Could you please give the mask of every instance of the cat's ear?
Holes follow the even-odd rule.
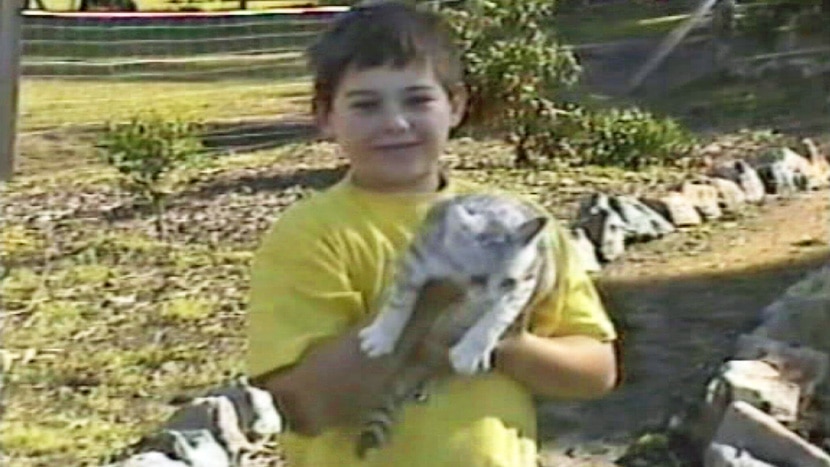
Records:
[[[456,204],[451,204],[447,207],[442,228],[442,240],[446,247],[451,247],[457,242],[456,237],[457,234],[470,231],[470,221],[471,217],[464,207]]]
[[[536,217],[525,222],[519,226],[516,232],[516,237],[521,245],[527,245],[533,241],[542,233],[548,222],[547,217]]]
[[[451,223],[456,227],[459,227],[463,229],[469,229],[472,225],[474,223],[475,219],[463,205],[454,204],[449,207],[449,217],[455,221]]]

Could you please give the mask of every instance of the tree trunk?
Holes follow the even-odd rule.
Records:
[[[529,167],[532,163],[527,145],[528,144],[529,136],[526,131],[522,131],[519,136],[518,140],[515,144],[516,157],[515,162],[515,166],[519,168],[524,168]]]
[[[159,195],[154,196],[152,201],[155,217],[155,224],[157,236],[160,241],[164,241],[166,237],[165,211],[165,201],[163,197]]]
[[[29,0],[28,4],[30,9],[37,9],[43,11],[48,11],[48,8],[44,5],[43,0]],[[32,3],[34,3],[34,8],[32,8]]]
[[[115,11],[137,11],[138,9],[134,0],[81,0],[77,11],[88,11],[101,8],[103,9]]]

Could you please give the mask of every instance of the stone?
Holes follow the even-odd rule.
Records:
[[[625,251],[626,224],[622,217],[610,205],[610,198],[607,194],[596,193],[581,202],[577,217],[573,227],[583,229],[587,237],[594,246],[599,260],[606,262],[611,262],[622,256]]]
[[[811,167],[811,184],[816,189],[827,188],[830,184],[830,164],[824,154],[822,154],[814,141],[809,138],[805,138],[801,141],[807,159],[810,163]]]
[[[587,272],[597,272],[601,271],[601,266],[598,259],[595,247],[588,238],[583,228],[575,228],[570,230],[571,235],[578,261]]]
[[[539,454],[538,467],[619,467],[620,464],[608,460],[601,456],[573,456],[568,454],[555,452],[543,452]]]
[[[787,289],[785,293],[762,311],[762,324],[752,331],[752,334],[792,344],[797,344],[830,354],[830,340],[828,336],[830,328],[830,266],[826,266],[810,274]]]
[[[778,371],[783,378],[799,386],[802,397],[809,397],[813,395],[817,386],[827,379],[830,356],[826,353],[807,347],[794,346],[786,343],[758,335],[744,334],[738,337],[737,346],[734,359],[759,360],[770,364]]]
[[[716,384],[722,384],[726,386],[725,393],[729,395],[729,403],[740,401],[749,403],[756,407],[762,408],[778,421],[789,423],[797,420],[799,407],[800,391],[798,384],[785,380],[777,369],[770,364],[759,360],[730,360],[721,367],[719,374],[715,379]]]
[[[803,191],[815,188],[814,173],[813,167],[808,158],[804,157],[787,147],[778,147],[770,149],[759,154],[754,159],[753,164],[764,182],[768,193],[787,196],[797,191]]]
[[[283,420],[277,409],[272,396],[268,392],[251,385],[245,376],[239,378],[231,385],[223,386],[208,392],[206,396],[224,396],[232,402],[237,413],[241,429],[247,435],[255,437],[264,437],[283,432]]]
[[[221,396],[210,396],[193,399],[192,404],[197,405],[206,405],[212,412],[214,425],[213,425],[212,434],[223,443],[231,459],[236,462],[243,451],[246,452],[253,452],[257,450],[256,446],[252,444],[242,432],[240,428],[239,419],[233,404],[227,397]]]
[[[230,467],[232,464],[228,453],[209,431],[205,429],[200,429],[196,430],[185,430],[185,431],[173,430],[168,432],[174,439],[174,450],[178,458],[182,459],[189,465],[203,467]]]
[[[712,163],[707,173],[713,177],[723,178],[735,182],[744,191],[747,203],[758,204],[762,203],[765,197],[765,189],[762,181],[754,168],[749,163],[742,159],[728,159],[716,161]]]
[[[714,187],[698,181],[686,181],[679,187],[678,191],[684,195],[701,215],[703,220],[715,220],[722,217],[722,211],[719,206],[718,201],[718,192]]]
[[[706,467],[777,467],[773,465],[757,459],[745,450],[736,448],[728,445],[717,443],[711,443],[705,451],[703,466]]]
[[[748,403],[741,401],[735,401],[727,408],[722,421],[714,437],[713,442],[719,444],[732,446],[749,451],[753,457],[771,464],[804,467],[830,467],[830,456],[817,446],[811,444],[788,429],[774,418]]]
[[[783,301],[777,302],[768,308],[767,312],[770,316],[752,332],[754,334],[790,343],[811,347],[824,352],[830,351],[830,338],[827,337],[830,324],[830,304],[825,298],[815,297],[790,297]]]
[[[114,464],[110,464],[105,467],[188,467],[188,463],[173,459],[161,452],[155,451],[147,451],[149,452],[139,453],[134,455],[120,462]]]
[[[736,161],[735,168],[738,174],[738,178],[737,182],[746,194],[746,198],[749,203],[759,204],[764,201],[766,194],[764,186],[762,181],[756,170],[743,160]]]
[[[788,147],[778,147],[765,152],[759,157],[760,165],[772,164],[776,162],[780,162],[785,167],[788,172],[801,175],[805,181],[804,189],[810,189],[814,188],[809,184],[813,174],[813,166],[810,162],[809,158],[799,154]]]
[[[642,202],[658,212],[665,212],[665,217],[676,227],[682,227],[698,225],[702,223],[702,219],[700,214],[689,199],[679,192],[671,192],[657,200],[646,199],[642,199]]]
[[[610,198],[610,204],[621,216],[627,225],[630,237],[637,240],[646,241],[661,237],[667,234],[675,231],[675,227],[663,216],[648,206],[643,203],[637,197],[622,195]]]
[[[729,179],[718,177],[714,177],[708,180],[711,185],[717,190],[718,196],[718,204],[725,212],[734,213],[740,212],[746,203],[747,199],[746,195],[737,183]]]
[[[803,184],[804,176],[800,177],[789,167],[781,161],[777,161],[771,163],[757,166],[756,170],[764,185],[765,193],[782,197],[788,197],[800,190],[799,184]]]

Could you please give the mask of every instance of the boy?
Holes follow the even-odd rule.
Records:
[[[558,226],[550,230],[557,253],[558,286],[534,311],[533,332],[504,339],[496,351],[495,370],[470,377],[453,376],[446,387],[432,393],[427,403],[407,405],[389,445],[360,461],[353,454],[358,415],[372,402],[392,367],[383,359],[365,358],[359,350],[357,331],[375,313],[374,303],[391,275],[384,265],[404,250],[429,207],[443,194],[486,190],[442,173],[439,163],[451,130],[461,124],[466,102],[462,65],[441,17],[390,1],[353,10],[335,24],[310,51],[314,77],[314,110],[321,131],[338,143],[350,162],[350,172],[340,183],[289,208],[265,236],[254,260],[249,308],[248,369],[256,384],[272,393],[288,420],[290,433],[283,436],[288,465],[316,467],[341,466],[472,466],[530,467],[536,465],[535,414],[532,397],[593,398],[604,394],[616,385],[616,362],[611,342],[617,337],[588,276],[579,268],[568,238]]]

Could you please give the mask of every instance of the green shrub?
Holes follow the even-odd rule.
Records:
[[[544,150],[544,145],[557,114],[553,99],[561,89],[574,85],[581,71],[573,54],[559,45],[545,23],[552,17],[556,3],[550,0],[527,0],[520,2],[509,0],[467,0],[462,8],[442,7],[442,11],[460,42],[470,94],[470,107],[468,122],[479,127],[499,131],[515,148],[517,165],[532,163],[532,156]]]
[[[125,189],[151,205],[156,217],[156,227],[159,238],[165,238],[164,213],[164,202],[172,187],[169,175],[175,170],[194,160],[201,151],[202,145],[197,136],[198,125],[193,123],[166,120],[158,116],[153,116],[146,118],[136,117],[126,124],[109,124],[99,143],[105,162],[115,168],[122,175],[120,182]]]
[[[690,133],[675,121],[667,118],[659,118],[648,112],[635,107],[621,109],[616,108],[592,111],[578,108],[574,109],[560,123],[554,131],[559,137],[559,147],[567,148],[570,152],[569,156],[582,164],[605,166],[614,166],[631,170],[637,170],[650,166],[671,164],[680,158],[687,155],[694,149],[696,140]]]

